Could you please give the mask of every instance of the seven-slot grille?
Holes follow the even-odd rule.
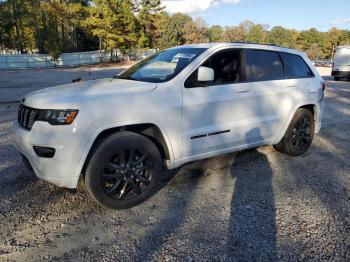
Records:
[[[25,106],[22,104],[20,104],[18,114],[18,123],[23,127],[28,130],[32,130],[31,129],[36,119],[38,114],[38,110]]]

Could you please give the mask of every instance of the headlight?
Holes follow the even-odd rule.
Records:
[[[79,111],[80,110],[70,110],[72,109],[66,110],[53,110],[47,109],[49,110],[40,110],[37,120],[42,121],[46,121],[53,125],[68,125],[72,123],[76,117]]]

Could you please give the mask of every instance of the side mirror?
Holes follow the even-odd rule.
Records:
[[[208,84],[212,83],[214,80],[214,71],[213,69],[208,67],[200,66],[198,69],[197,80],[198,82]]]

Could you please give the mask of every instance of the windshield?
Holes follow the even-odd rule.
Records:
[[[191,62],[202,53],[207,49],[205,48],[174,48],[157,53],[145,59],[131,67],[117,76],[118,79],[125,79],[139,81],[160,83],[158,82],[165,82],[173,78],[177,75]]]

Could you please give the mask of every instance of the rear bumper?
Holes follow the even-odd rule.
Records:
[[[347,78],[349,77],[350,79],[350,71],[333,71],[332,69],[331,75],[337,77],[345,77],[343,78],[347,77]]]
[[[325,106],[324,98],[323,100],[316,104],[316,112],[315,121],[315,133],[319,133],[322,125],[322,120],[324,112],[324,104]]]

